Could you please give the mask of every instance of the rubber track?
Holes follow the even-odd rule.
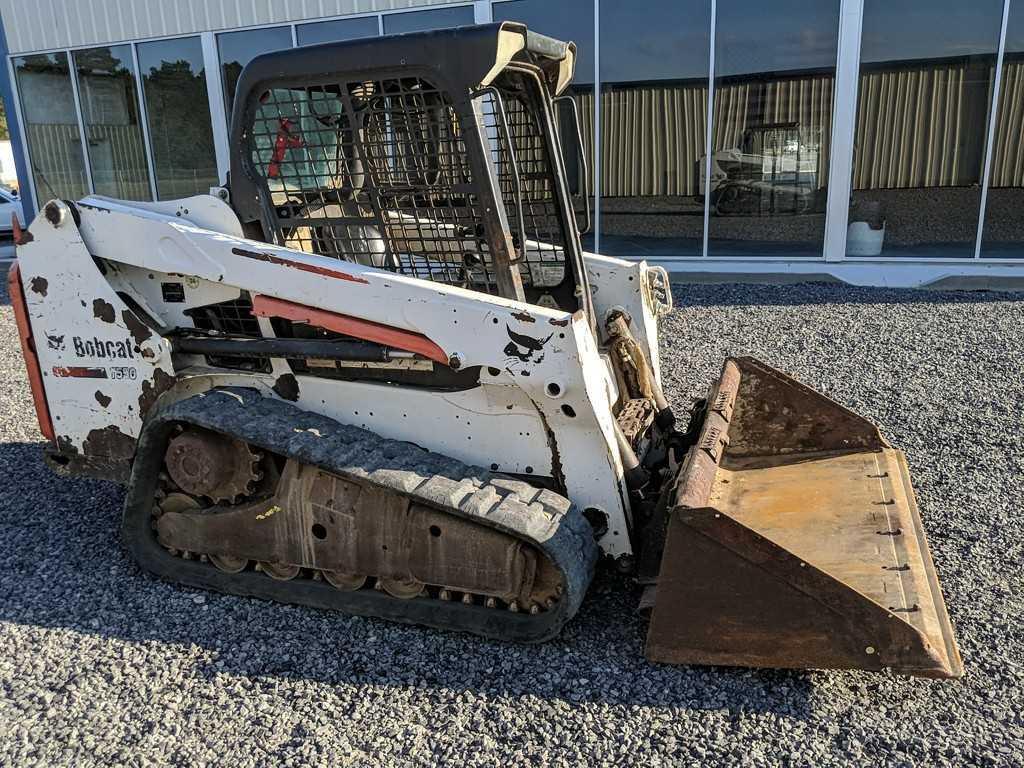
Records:
[[[578,609],[591,579],[598,553],[591,528],[578,509],[560,494],[488,472],[406,442],[387,439],[361,428],[341,424],[329,418],[262,395],[253,389],[221,388],[182,400],[151,412],[140,436],[125,504],[122,531],[128,548],[141,567],[164,579],[194,587],[472,633],[498,639],[532,642],[553,638]],[[370,588],[347,593],[312,578],[279,582],[255,571],[227,574],[209,564],[170,555],[157,541],[151,525],[154,500],[167,443],[175,424],[185,422],[237,437],[259,447],[362,483],[370,483],[422,500],[453,515],[511,534],[535,547],[550,558],[563,576],[563,595],[550,610],[534,615],[434,599],[401,600]]]

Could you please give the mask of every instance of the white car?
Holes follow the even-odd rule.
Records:
[[[5,233],[11,232],[13,228],[12,221],[12,215],[16,215],[20,225],[25,227],[25,219],[21,201],[17,192],[6,187],[0,187],[0,232]]]

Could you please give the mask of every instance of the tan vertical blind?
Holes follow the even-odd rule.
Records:
[[[704,84],[636,86],[602,86],[602,165],[601,194],[613,197],[636,196],[689,196],[698,194],[698,163],[704,154],[707,88]],[[833,82],[832,76],[817,75],[808,77],[756,83],[727,83],[716,88],[714,113],[715,127],[713,151],[743,146],[743,132],[753,123],[798,123],[806,136],[819,136],[819,185],[825,186],[832,110]],[[590,114],[592,97],[587,96],[585,114]],[[755,109],[763,110],[760,117],[754,118]],[[754,103],[758,98],[764,102],[759,107]]]
[[[698,86],[652,86],[602,89],[602,168],[601,191],[606,196],[675,196],[696,194],[696,163],[704,153],[707,88]]]
[[[995,129],[990,183],[991,187],[1024,187],[1024,60],[1004,61],[999,107]]]
[[[971,73],[965,63],[939,63],[866,73],[860,79],[854,163],[854,189],[960,186],[978,183],[983,153],[977,151],[978,136],[984,136],[987,99],[976,78],[985,76],[986,67]],[[688,196],[698,194],[698,163],[704,154],[706,85],[667,84],[630,86],[603,85],[601,96],[601,195],[612,197],[647,196]],[[764,81],[720,84],[715,90],[713,152],[742,146],[744,130],[757,123],[796,123],[804,136],[818,139],[818,186],[826,187],[835,81],[829,74]],[[1024,186],[1024,61],[1008,61],[1004,68],[991,179],[992,186]],[[594,93],[577,94],[589,168],[593,168]],[[986,70],[991,89],[991,66]]]
[[[972,107],[971,90],[977,91],[977,83],[972,83],[965,63],[951,63],[866,73],[861,76],[854,158],[854,189],[960,186],[978,183],[983,155],[977,148],[979,137],[984,136],[985,116]]]

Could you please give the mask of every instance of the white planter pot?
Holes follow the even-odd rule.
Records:
[[[885,222],[879,229],[873,229],[868,222],[861,221],[849,222],[848,231],[846,256],[878,256],[881,252],[883,246],[885,230]]]

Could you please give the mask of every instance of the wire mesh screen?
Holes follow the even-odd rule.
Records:
[[[244,295],[237,299],[201,306],[186,310],[185,314],[191,318],[195,327],[199,330],[223,335],[256,338],[262,336],[257,318],[253,315],[251,301]],[[206,355],[207,362],[212,366],[254,371],[270,372],[269,360],[256,358],[225,357],[214,355]]]
[[[258,319],[253,315],[251,301],[243,296],[236,299],[192,308],[184,311],[186,315],[192,318],[194,324],[197,329],[233,336],[258,337],[260,333]]]
[[[401,77],[323,85],[274,88],[261,95],[250,137],[252,166],[266,183],[273,212],[273,228],[281,243],[300,250],[492,293],[497,291],[481,212],[490,198],[485,185],[475,178],[467,152],[467,130],[447,94],[421,77]],[[522,259],[519,267],[525,285],[541,288],[560,284],[565,276],[563,238],[553,195],[553,182],[540,121],[520,95],[512,91],[497,98],[493,92],[476,97],[475,106],[510,222],[518,222],[520,192],[527,244],[523,251],[516,225],[510,225]],[[506,131],[499,123],[498,104],[505,103]],[[518,162],[518,191],[513,174]]]
[[[550,288],[560,284],[565,276],[564,232],[556,201],[555,180],[540,108],[530,103],[540,95],[530,91],[526,77],[515,73],[504,73],[497,86],[481,96],[481,112],[487,129],[492,165],[495,169],[515,247],[522,260],[520,267],[524,283],[539,288]]]

